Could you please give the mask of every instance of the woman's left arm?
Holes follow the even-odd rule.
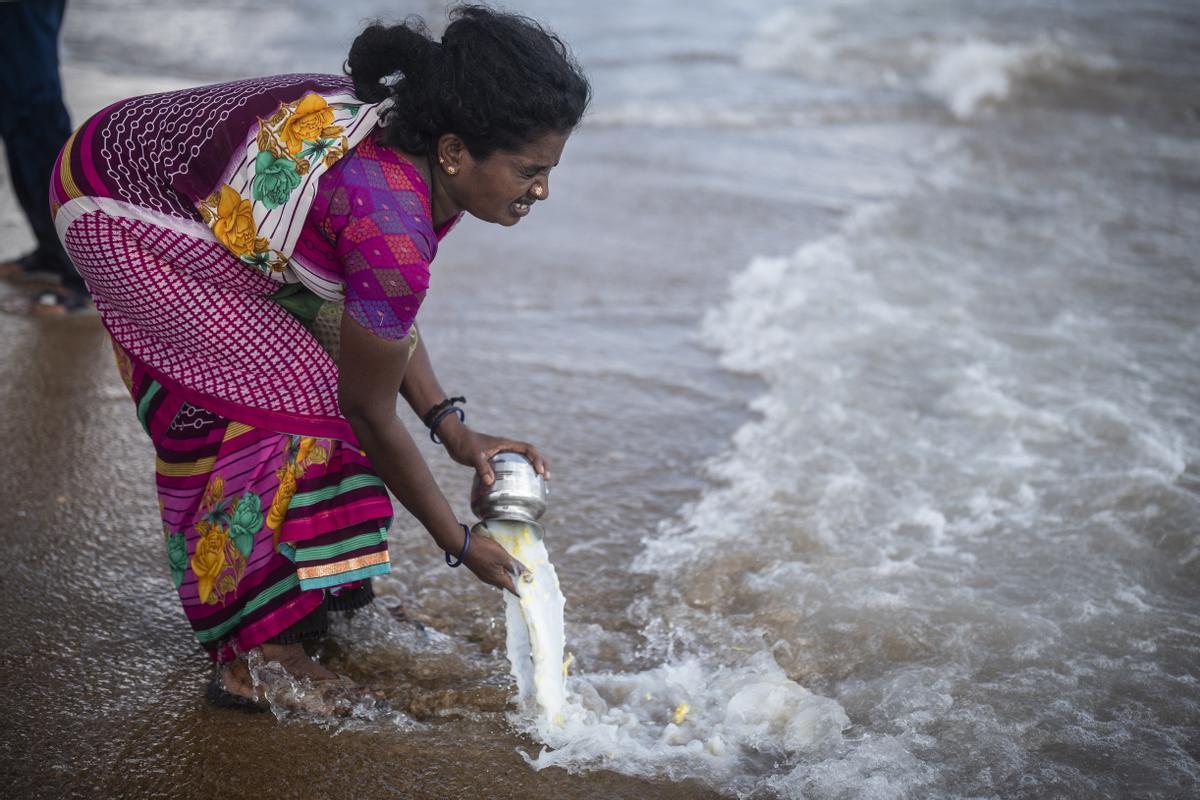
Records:
[[[536,471],[548,480],[550,475],[547,463],[536,447],[526,442],[480,433],[461,422],[456,414],[449,414],[438,425],[436,432],[451,458],[458,463],[474,468],[486,485],[495,479],[488,459],[500,452],[517,452],[529,459]],[[416,346],[409,360],[401,386],[401,394],[419,417],[447,397],[438,381],[422,337],[418,335]]]

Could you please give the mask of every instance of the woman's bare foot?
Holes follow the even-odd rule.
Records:
[[[280,645],[276,644],[263,644],[260,649],[265,661],[278,661],[291,675],[299,677],[306,677],[312,680],[329,680],[339,678],[337,674],[309,657],[301,644]]]
[[[339,679],[338,675],[309,657],[301,644],[280,645],[276,644],[264,644],[259,649],[264,660],[268,662],[277,662],[290,674],[295,677],[304,677],[314,681]],[[261,687],[256,691],[246,658],[239,657],[222,670],[222,681],[226,691],[238,696],[255,700],[264,699]]]

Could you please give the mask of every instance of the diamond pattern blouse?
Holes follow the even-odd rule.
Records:
[[[435,231],[432,221],[429,190],[419,171],[403,155],[377,142],[375,134],[365,139],[321,176],[315,197],[294,252],[308,267],[344,284],[345,310],[354,320],[381,338],[396,340],[406,337],[429,287],[430,266],[440,240],[460,218],[459,214]]]

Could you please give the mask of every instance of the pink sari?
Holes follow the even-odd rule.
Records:
[[[386,489],[357,445],[337,403],[337,366],[303,323],[271,298],[287,286],[336,303],[341,288],[292,257],[321,175],[376,128],[377,108],[356,100],[345,77],[290,74],[124,100],[99,112],[76,131],[61,153],[52,180],[51,203],[60,237],[86,283],[115,346],[119,368],[157,453],[157,482],[169,574],[198,640],[219,660],[275,638],[369,578],[389,571],[386,536],[393,512]]]

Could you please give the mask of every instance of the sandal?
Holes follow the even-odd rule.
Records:
[[[94,313],[95,308],[90,298],[85,291],[64,286],[47,290],[36,295],[32,302],[31,313],[38,316],[67,316],[84,315]]]

